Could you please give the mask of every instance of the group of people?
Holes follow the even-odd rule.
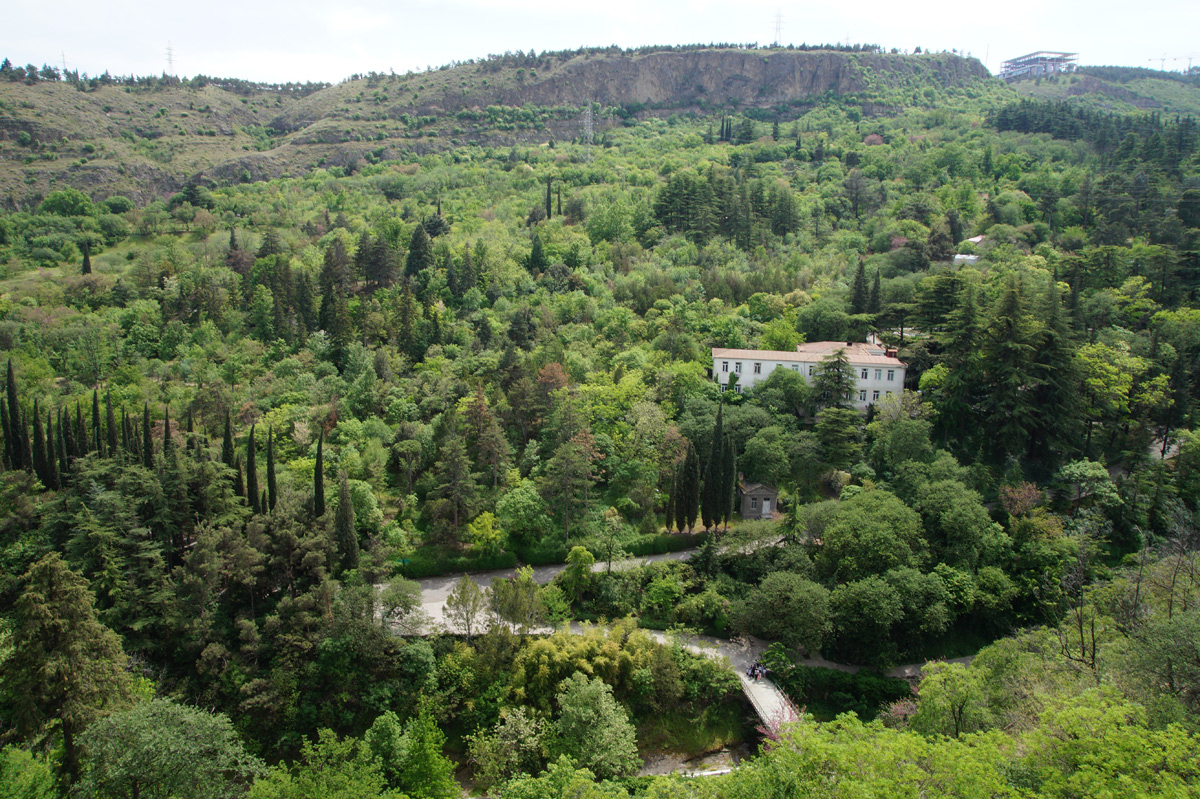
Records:
[[[749,666],[746,671],[747,677],[754,679],[756,681],[761,681],[761,679],[767,675],[768,670],[756,659],[754,663]]]

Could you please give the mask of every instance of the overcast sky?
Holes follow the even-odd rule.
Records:
[[[112,0],[105,2],[14,0],[3,13],[0,53],[18,64],[47,62],[94,74],[158,74],[166,70],[168,43],[173,51],[175,74],[235,77],[259,81],[339,81],[354,73],[415,70],[517,49],[542,51],[590,46],[775,41],[776,15],[782,16],[780,41],[786,43],[863,42],[898,48],[955,49],[979,57],[995,73],[1002,60],[1040,49],[1079,52],[1081,63],[1187,69],[1189,56],[1200,67],[1200,3],[1195,0],[1150,0],[1144,3],[1067,0],[1054,3],[967,4],[949,0],[778,3],[759,0],[605,0],[583,3],[530,0],[399,0],[390,3],[373,0],[268,2],[220,0],[168,4]]]

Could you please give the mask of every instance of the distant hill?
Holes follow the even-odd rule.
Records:
[[[1167,114],[1188,114],[1200,116],[1200,76],[1133,67],[1084,67],[1074,74],[1015,81],[1009,85],[1021,96],[1042,99],[1060,99],[1093,109],[1122,113],[1155,111]]]
[[[933,104],[951,92],[973,97],[1004,90],[978,60],[945,53],[912,55],[826,50],[671,48],[647,52],[628,52],[613,48],[557,54],[504,56],[407,75],[370,74],[312,92],[253,86],[244,82],[140,86],[103,85],[83,90],[65,81],[0,81],[0,205],[22,207],[56,188],[74,186],[97,198],[121,192],[141,202],[175,192],[191,181],[217,183],[253,181],[302,174],[318,166],[352,168],[361,162],[447,149],[462,144],[500,146],[580,137],[584,106],[594,104],[596,131],[641,115],[741,113],[762,120],[793,119],[805,108],[831,98],[859,105],[864,115],[893,113],[910,104]]]

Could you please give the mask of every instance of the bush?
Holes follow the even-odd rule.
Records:
[[[511,552],[462,554],[434,548],[426,548],[415,551],[407,560],[401,562],[401,574],[408,579],[417,579],[447,574],[513,568],[519,563],[516,554]]]
[[[907,681],[870,671],[851,673],[820,667],[809,667],[800,664],[792,651],[779,644],[772,644],[760,659],[771,671],[770,677],[796,704],[807,706],[807,711],[819,719],[827,720],[846,712],[853,712],[865,721],[873,720],[881,708],[911,696],[912,690]]]

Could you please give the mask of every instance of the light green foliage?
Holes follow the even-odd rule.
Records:
[[[562,684],[557,697],[558,713],[555,723],[556,734],[555,745],[579,764],[591,770],[602,779],[630,774],[642,765],[637,753],[635,731],[625,711],[613,698],[611,688],[600,679],[586,677],[582,672],[576,672]]]
[[[544,737],[546,733],[546,722],[523,707],[502,709],[500,720],[491,731],[480,730],[468,737],[468,747],[477,780],[484,788],[506,782],[520,775],[532,775],[539,771],[544,761]]]
[[[224,799],[244,796],[247,788],[265,769],[261,761],[246,752],[227,717],[194,709],[165,700],[156,699],[137,703],[129,709],[112,714],[90,726],[79,740],[86,753],[83,774],[77,789],[83,797],[160,797],[187,796],[199,799]]]
[[[523,480],[503,495],[496,505],[496,515],[502,529],[506,531],[518,541],[525,543],[531,543],[540,540],[549,530],[550,519],[548,506],[531,480]]]
[[[470,576],[464,574],[446,598],[445,615],[450,623],[469,640],[483,627],[488,609],[488,596],[486,591],[480,588]]]
[[[545,610],[540,598],[539,589],[533,578],[532,568],[527,566],[520,569],[514,577],[508,579],[493,578],[490,591],[490,605],[493,612],[501,619],[512,624],[516,631],[523,635],[529,632],[542,621]]]
[[[342,739],[328,729],[320,731],[316,741],[307,740],[302,744],[300,760],[290,767],[282,764],[272,768],[266,775],[255,782],[248,795],[249,799],[311,799],[316,796],[331,799],[404,799],[402,794],[386,790],[386,783],[379,763],[364,744],[352,738]]]
[[[9,745],[0,750],[0,799],[52,799],[58,795],[54,773],[49,762],[15,746]]]
[[[595,562],[595,557],[585,547],[575,546],[569,552],[567,558],[567,567],[562,574],[563,587],[569,598],[573,601],[577,601],[590,584],[592,580],[592,568]]]
[[[485,511],[468,524],[468,536],[473,547],[484,554],[494,554],[500,552],[505,542],[504,533],[496,523],[496,517],[489,511]]]
[[[930,663],[924,670],[919,690],[920,701],[917,712],[911,720],[912,729],[927,735],[945,735],[955,737],[989,727],[990,713],[987,704],[986,684],[991,674],[983,667],[970,668],[958,662]]]

